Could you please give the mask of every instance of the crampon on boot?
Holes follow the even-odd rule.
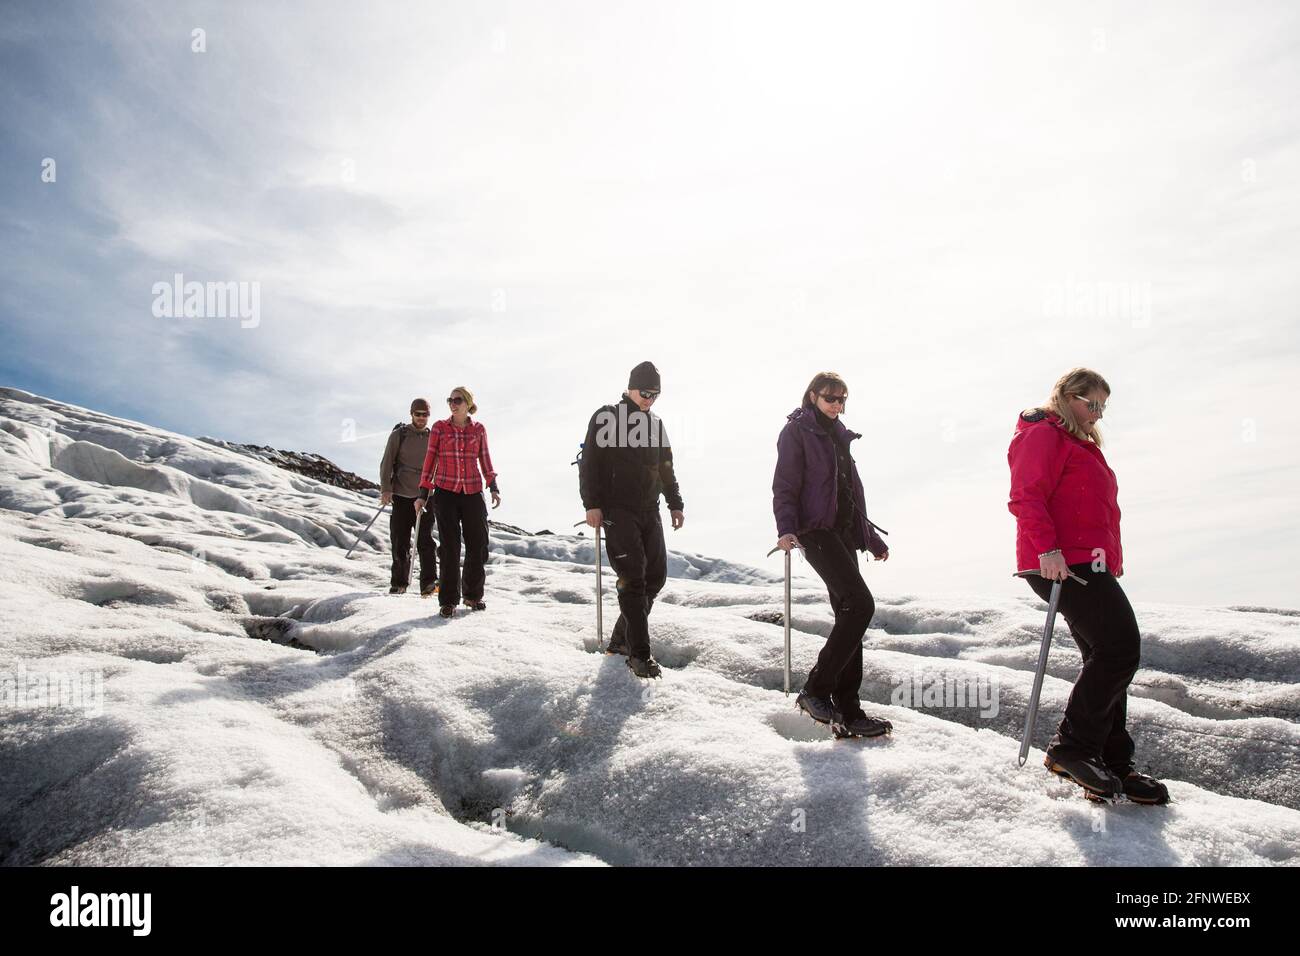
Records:
[[[1147,805],[1163,805],[1168,803],[1170,799],[1167,787],[1162,783],[1154,778],[1135,771],[1131,771],[1122,777],[1122,787],[1124,795],[1129,802]],[[1100,798],[1085,793],[1088,798],[1100,802]]]

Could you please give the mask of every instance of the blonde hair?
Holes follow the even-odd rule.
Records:
[[[1098,372],[1082,367],[1076,367],[1058,379],[1046,401],[1041,405],[1026,410],[1026,414],[1041,411],[1057,415],[1062,421],[1063,427],[1077,438],[1094,442],[1100,448],[1103,444],[1103,438],[1098,426],[1094,425],[1091,433],[1085,432],[1080,426],[1079,422],[1070,405],[1070,399],[1074,397],[1085,397],[1089,392],[1099,389],[1109,395],[1111,390],[1105,379]]]
[[[476,414],[478,409],[473,397],[472,392],[464,386],[456,386],[451,391],[452,397],[458,393],[464,398],[467,406],[467,413],[471,415]]]

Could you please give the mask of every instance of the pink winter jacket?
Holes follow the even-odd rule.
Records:
[[[1068,565],[1104,559],[1106,569],[1118,578],[1123,572],[1117,480],[1100,449],[1092,442],[1076,438],[1064,428],[1060,418],[1052,413],[1021,414],[1008,451],[1011,479],[1009,510],[1017,518],[1016,557],[1018,571],[1039,569],[1039,554],[1060,548]]]

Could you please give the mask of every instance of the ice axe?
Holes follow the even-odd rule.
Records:
[[[1052,584],[1048,605],[1048,610],[1043,632],[1035,674],[1027,709],[1026,720],[1019,753],[1018,765],[1023,767],[1026,762],[1034,731],[1041,690],[1052,639],[1055,619],[1059,605],[1062,581],[1056,580]],[[1040,570],[1017,571],[1014,576],[1027,577],[1033,575],[1042,575]],[[1072,572],[1067,572],[1070,578],[1085,586],[1089,582]]]
[[[430,506],[421,514],[416,514],[408,540],[408,556],[418,554],[420,530],[421,524],[426,520],[432,524],[435,520]],[[409,585],[415,562],[413,558],[408,562],[407,584]],[[440,544],[440,538],[434,535],[432,526],[428,535],[435,545]]]
[[[791,554],[788,549],[784,555],[784,611],[783,615],[784,629],[784,692],[787,697],[790,691],[791,669]],[[770,550],[767,554],[768,558],[778,550],[782,550],[778,546]],[[802,551],[802,545],[794,545]]]
[[[598,652],[603,652],[603,597],[602,574],[601,545],[601,526],[597,525],[595,529],[596,611],[596,626],[598,641]],[[588,523],[584,520],[575,523],[574,527],[584,526]]]
[[[345,560],[349,558],[352,552],[356,547],[364,535],[370,528],[378,517],[384,510],[387,506],[381,504],[379,509],[356,539],[345,555]]]

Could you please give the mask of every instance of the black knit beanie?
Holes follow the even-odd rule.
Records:
[[[658,370],[651,361],[645,361],[633,368],[629,377],[628,389],[641,389],[657,391],[661,389],[660,375]]]

